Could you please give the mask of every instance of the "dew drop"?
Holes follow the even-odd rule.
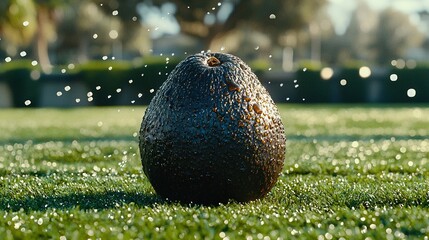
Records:
[[[273,20],[276,19],[276,15],[274,14],[270,14],[269,18]]]
[[[148,92],[152,93],[156,90],[152,89],[149,89],[151,90]]]
[[[101,86],[96,86],[96,90],[100,90],[101,88]]]
[[[340,85],[344,86],[347,85],[347,80],[345,79],[341,79],[340,81]]]
[[[29,21],[24,21],[23,24],[24,28],[25,27],[29,26]]]
[[[71,90],[71,87],[69,86],[65,86],[64,89],[66,92],[67,92]]]
[[[80,101],[80,98],[76,98],[75,101],[76,103],[80,103],[81,99]]]
[[[63,95],[64,94],[60,91],[59,91],[55,94],[59,97]]]
[[[27,100],[23,103],[27,106],[29,106],[31,103],[31,101],[29,100]]]

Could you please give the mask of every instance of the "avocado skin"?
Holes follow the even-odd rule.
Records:
[[[177,65],[157,92],[145,112],[141,126],[139,144],[143,170],[157,194],[166,199],[188,203],[214,204],[232,201],[245,202],[264,197],[274,185],[283,167],[286,139],[279,112],[269,94],[248,66],[236,56],[222,53],[202,53],[190,56]],[[209,67],[207,60],[211,57],[215,57],[220,61],[219,65]]]

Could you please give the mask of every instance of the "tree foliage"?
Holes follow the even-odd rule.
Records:
[[[211,1],[189,0],[191,1],[175,0],[153,0],[152,3],[158,6],[168,3],[173,3],[176,7],[175,16],[181,28],[182,32],[199,38],[203,40],[208,47],[215,38],[221,37],[241,26],[250,26],[255,29],[270,34],[274,37],[278,37],[282,33],[291,29],[298,29],[311,20],[316,12],[328,1],[324,0],[276,0],[272,1],[250,0],[226,0],[217,2]]]
[[[423,39],[423,35],[416,25],[411,22],[409,16],[392,8],[388,8],[380,13],[378,27],[372,47],[377,53],[377,63],[384,64],[390,63],[391,60],[405,57],[408,49],[415,47],[422,43]]]

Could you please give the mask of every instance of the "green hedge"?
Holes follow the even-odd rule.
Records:
[[[33,107],[38,106],[40,95],[39,91],[40,89],[39,79],[40,75],[40,69],[32,65],[30,61],[17,61],[13,62],[7,63],[0,65],[0,81],[7,82],[12,92],[13,99],[12,100],[14,107],[24,107],[27,100],[31,101],[29,107]]]
[[[0,64],[0,80],[8,84],[12,92],[14,107],[24,107],[26,99],[31,101],[30,108],[39,106],[42,85],[54,81],[64,81],[64,86],[73,81],[79,81],[85,84],[92,93],[93,100],[92,104],[99,106],[122,104],[148,104],[154,95],[156,90],[160,87],[174,67],[179,63],[179,59],[173,58],[166,62],[165,58],[152,58],[145,58],[138,62],[120,61],[93,61],[78,65],[72,70],[68,69],[66,73],[61,73],[61,68],[56,69],[53,74],[41,74],[38,66],[34,66],[28,61],[16,61]],[[266,66],[259,63],[252,67],[260,77],[262,83],[272,90],[274,98],[284,102],[293,90],[293,102],[322,103],[342,102],[346,103],[383,102],[429,102],[429,66],[423,66],[412,69],[391,69],[387,71],[371,74],[370,78],[362,78],[359,74],[359,66],[351,66],[335,70],[332,78],[328,80],[322,79],[319,68],[307,68],[304,72],[302,69],[293,74],[285,75],[281,82],[286,84],[283,88],[279,87],[279,78],[275,81],[264,78],[264,70]],[[416,89],[416,97],[409,97],[406,92],[410,89]],[[391,81],[389,76],[396,73],[397,81]],[[344,78],[348,83],[343,86],[339,83]],[[118,94],[117,89],[122,89]],[[98,86],[102,87],[97,90]]]

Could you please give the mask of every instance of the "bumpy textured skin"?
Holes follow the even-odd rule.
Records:
[[[286,140],[283,126],[278,110],[269,94],[249,68],[241,59],[232,55],[220,53],[203,53],[187,57],[175,68],[153,98],[144,115],[140,131],[140,151],[143,169],[154,189],[161,197],[176,201],[209,204],[226,202],[231,199],[241,202],[251,201],[265,196],[275,184],[283,166]],[[219,65],[209,66],[207,61],[212,55],[221,61]]]

